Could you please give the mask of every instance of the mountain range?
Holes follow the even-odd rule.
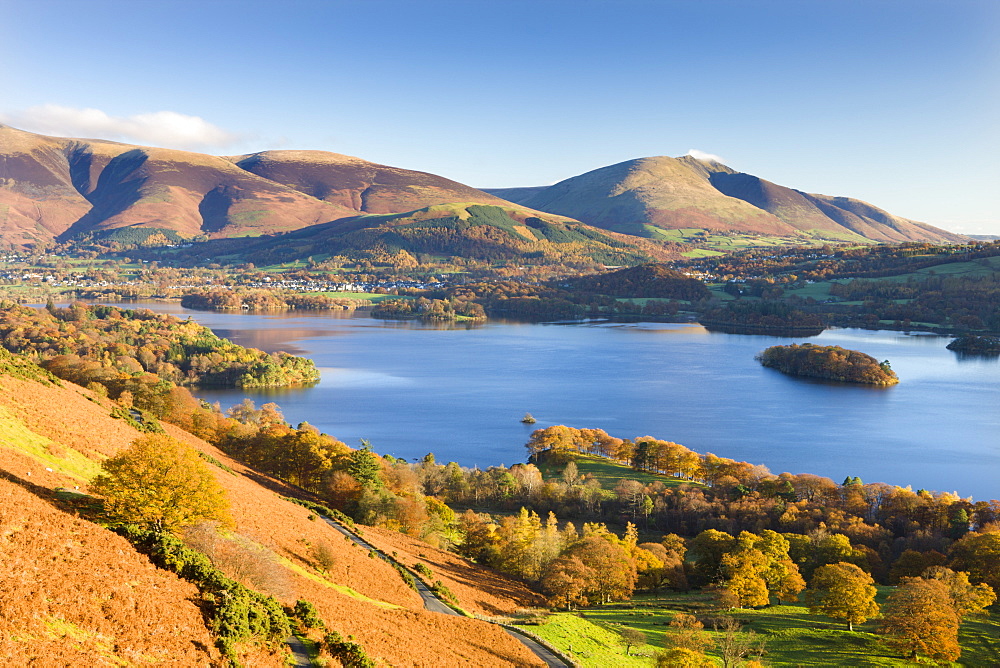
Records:
[[[591,171],[547,187],[480,190],[437,175],[378,164],[354,157],[321,151],[281,150],[234,156],[219,156],[101,140],[47,137],[0,125],[0,243],[13,248],[97,237],[136,243],[158,234],[157,241],[267,237],[287,249],[308,246],[311,253],[369,243],[383,249],[457,256],[469,251],[468,238],[488,257],[526,257],[540,253],[549,259],[580,257],[621,264],[660,258],[678,253],[676,229],[778,236],[809,241],[894,242],[910,241],[957,242],[965,237],[893,215],[855,199],[808,194],[693,157],[637,159]],[[294,231],[299,242],[277,239]]]

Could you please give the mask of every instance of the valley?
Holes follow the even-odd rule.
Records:
[[[640,157],[542,187],[479,190],[439,176],[322,151],[290,150],[219,156],[105,141],[50,137],[0,126],[0,344],[0,492],[10,500],[0,512],[2,653],[13,660],[128,665],[173,660],[181,665],[470,666],[583,665],[912,665],[914,659],[986,666],[996,657],[997,523],[997,359],[989,345],[949,349],[950,340],[991,343],[1000,329],[999,246],[903,218],[856,199],[805,193],[696,157]],[[907,620],[934,616],[934,642],[920,644]],[[854,587],[849,610],[828,603],[841,586]],[[125,585],[90,561],[123,563]],[[200,484],[201,507],[182,493]]]

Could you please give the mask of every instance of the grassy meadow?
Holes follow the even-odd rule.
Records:
[[[629,467],[600,456],[582,454],[575,459],[579,474],[583,476],[590,475],[599,481],[604,489],[612,490],[622,479],[635,480],[645,485],[658,482],[670,487],[683,484],[692,485],[699,485],[699,483],[635,470]],[[539,467],[545,479],[560,478],[566,465],[553,465],[542,463]]]
[[[767,665],[777,667],[907,666],[918,665],[905,658],[899,651],[889,648],[875,632],[876,621],[855,625],[855,631],[848,632],[844,624],[821,615],[811,615],[803,603],[723,612],[713,611],[710,596],[700,592],[668,594],[639,594],[633,601],[551,614],[546,623],[524,627],[570,655],[583,667],[624,666],[650,666],[656,651],[662,649],[672,615],[679,613],[693,614],[702,619],[729,615],[743,623],[743,631],[753,631],[765,647],[764,661]],[[1000,612],[963,622],[960,632],[962,656],[954,666],[1000,666]],[[632,647],[629,656],[617,630],[625,627],[636,629],[646,634],[648,643],[640,647]],[[893,588],[879,587],[878,602],[882,603]],[[718,650],[709,650],[708,654],[722,663]],[[705,625],[711,636],[718,638],[722,634]]]

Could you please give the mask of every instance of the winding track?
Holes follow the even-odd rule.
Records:
[[[550,668],[571,668],[568,664],[552,652],[533,639],[507,627],[501,627],[510,635],[522,643]],[[457,616],[463,616],[439,599],[424,583],[420,578],[415,577],[418,592],[423,600],[425,609],[430,611]],[[319,515],[327,524],[365,549],[378,553],[380,551],[355,533],[330,518]]]
[[[297,667],[308,668],[313,665],[305,646],[301,639],[293,635],[288,638],[286,642],[292,653],[293,665]]]

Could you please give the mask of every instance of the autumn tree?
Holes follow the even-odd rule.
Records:
[[[752,539],[746,539],[742,533],[736,550],[722,555],[722,567],[726,575],[725,587],[734,594],[738,602],[739,607],[753,607],[767,605],[769,601],[767,584],[763,577],[763,573],[767,568],[769,559],[762,552],[754,547]]]
[[[806,590],[805,599],[811,613],[821,614],[847,622],[849,632],[853,630],[853,624],[863,622],[877,615],[880,609],[875,601],[876,590],[873,579],[856,565],[842,562],[822,566],[816,570]]]
[[[149,434],[136,439],[127,449],[103,463],[104,472],[95,478],[89,486],[92,492],[104,498],[106,511],[126,522],[149,524],[159,530],[173,531],[206,520],[216,520],[227,524],[231,523],[225,491],[215,479],[208,465],[193,448],[169,436],[161,434]]]
[[[541,589],[549,597],[549,604],[553,607],[563,607],[567,610],[572,610],[574,605],[586,605],[589,601],[586,595],[589,584],[595,577],[594,571],[583,563],[578,557],[563,556],[552,562],[543,573],[540,582]]]
[[[708,529],[697,535],[689,544],[687,555],[689,559],[693,559],[695,563],[693,574],[697,584],[704,584],[720,581],[724,576],[721,557],[732,549],[735,539],[730,534],[713,529]]]
[[[724,586],[735,596],[740,607],[751,607],[769,604],[771,595],[782,601],[794,601],[805,585],[796,565],[789,557],[789,541],[774,531],[764,530],[760,536],[747,532],[741,532],[729,551],[721,557],[721,566],[725,576]]]
[[[945,661],[955,661],[961,652],[958,642],[959,617],[954,608],[947,585],[941,580],[918,578],[903,578],[901,584],[885,602],[880,630],[888,636],[890,645],[908,653],[910,660],[915,660],[918,654]]]
[[[767,585],[769,596],[774,596],[781,602],[792,602],[797,600],[799,594],[805,587],[805,582],[799,571],[798,567],[792,560],[789,553],[791,546],[787,539],[774,531],[765,529],[755,541],[754,546],[764,554],[768,561],[762,575]]]
[[[664,635],[664,643],[668,649],[681,648],[701,654],[714,643],[708,632],[704,631],[704,624],[693,615],[677,612],[671,620],[668,628]]]
[[[641,589],[657,590],[665,585],[677,591],[687,590],[687,582],[684,570],[683,557],[683,546],[679,556],[674,551],[668,550],[662,543],[643,543],[636,546],[641,550],[647,552],[655,557],[659,565],[640,562],[637,563],[639,579],[637,584]]]
[[[714,668],[717,664],[703,653],[693,650],[679,647],[675,647],[659,652],[656,656],[654,665],[658,668]]]
[[[995,530],[967,534],[952,545],[949,551],[950,561],[948,565],[953,569],[967,572],[971,581],[990,585],[994,591],[1000,591],[1000,530]]]
[[[972,584],[969,579],[968,574],[962,571],[957,572],[941,566],[927,568],[921,577],[942,582],[947,588],[954,609],[960,620],[970,615],[981,613],[998,599],[992,587],[984,583]]]
[[[629,598],[633,593],[637,579],[636,569],[627,549],[610,538],[602,535],[591,534],[585,537],[566,551],[563,556],[576,557],[594,571],[594,577],[587,582],[586,595],[592,602],[605,603],[615,600],[624,600]]]

